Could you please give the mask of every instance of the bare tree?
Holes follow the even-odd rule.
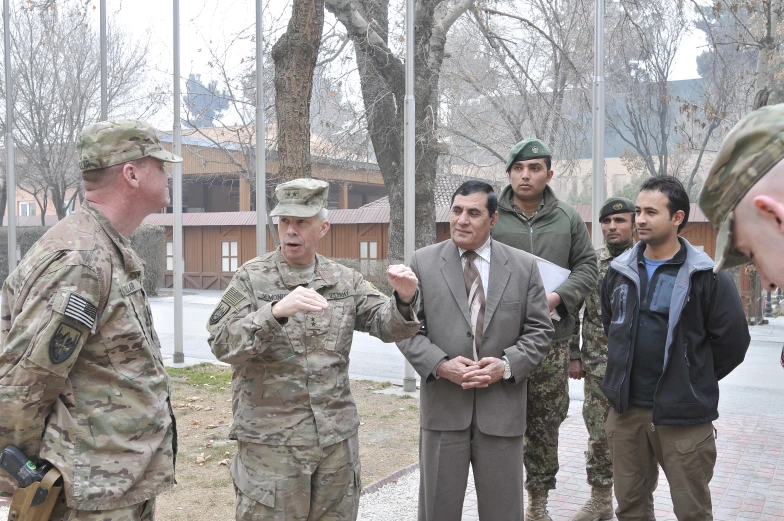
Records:
[[[669,79],[680,43],[689,29],[690,21],[684,6],[684,0],[662,0],[658,2],[640,2],[636,0],[621,0],[611,39],[608,73],[610,98],[615,102],[608,104],[608,128],[615,133],[635,152],[643,159],[648,174],[652,176],[673,174],[670,155],[673,144],[671,140],[674,127],[673,114],[675,110]]]
[[[590,22],[593,3],[582,0],[525,0],[522,4],[505,2],[496,9],[483,4],[472,9],[473,16],[454,28],[459,37],[450,38],[448,49],[450,56],[445,62],[444,112],[445,130],[450,137],[450,153],[456,155],[468,165],[489,166],[498,173],[510,146],[526,137],[535,136],[546,141],[568,169],[587,145],[587,129],[590,124],[590,72],[592,60],[592,26]]]
[[[80,180],[75,155],[76,136],[84,126],[98,119],[100,108],[100,67],[98,34],[90,24],[86,23],[83,5],[76,3],[60,8],[54,2],[47,10],[35,5],[17,5],[12,14],[12,58],[14,82],[14,135],[18,153],[19,187],[34,196],[41,210],[42,225],[49,201],[53,205],[59,218],[63,218],[77,196]],[[112,117],[143,117],[158,108],[160,101],[153,88],[145,82],[148,42],[130,42],[130,37],[111,24],[108,43],[109,68],[108,99]],[[5,96],[4,84],[0,90]],[[4,115],[1,124],[5,127]]]
[[[389,257],[392,262],[403,259],[403,125],[405,86],[405,73],[403,60],[395,50],[395,42],[390,37],[390,5],[388,0],[325,0],[326,7],[343,25],[354,44],[369,132],[375,153],[390,199]],[[447,34],[456,20],[473,5],[473,0],[418,0],[416,4],[414,24],[416,28],[415,56],[413,56],[415,71],[416,191],[416,245],[420,247],[435,242],[435,211],[433,199],[435,177],[442,145],[439,139],[439,81]]]

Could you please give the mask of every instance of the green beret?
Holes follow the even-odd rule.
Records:
[[[327,205],[328,199],[329,184],[324,181],[308,178],[301,178],[277,185],[275,192],[279,204],[270,212],[270,216],[283,216],[309,218],[318,214],[321,209]]]
[[[518,161],[523,161],[532,159],[543,158],[552,156],[550,149],[541,140],[534,138],[529,138],[520,142],[513,146],[508,155],[506,165],[506,172],[509,172],[513,164]]]
[[[620,213],[635,213],[635,203],[628,199],[620,197],[612,197],[607,199],[601,209],[599,218],[601,220],[608,216]]]
[[[784,158],[784,103],[761,108],[748,114],[740,120],[725,138],[709,172],[698,200],[700,208],[718,231],[715,262],[715,271],[728,268],[750,262],[750,258],[732,248],[732,232],[735,208],[740,201],[759,180]]]

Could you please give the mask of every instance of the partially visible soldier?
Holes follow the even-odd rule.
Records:
[[[584,393],[583,416],[589,436],[588,449],[585,453],[587,480],[592,489],[591,499],[573,516],[572,521],[591,521],[606,520],[613,517],[612,489],[613,482],[612,467],[605,430],[605,425],[610,405],[600,387],[607,363],[607,336],[603,329],[600,287],[611,261],[633,246],[635,203],[627,199],[613,196],[605,202],[600,211],[601,228],[606,244],[596,251],[599,264],[599,282],[596,289],[586,298],[581,331],[582,347],[575,341],[570,354],[569,377],[578,380],[584,378]]]
[[[784,286],[784,103],[761,108],[746,115],[727,135],[712,165],[699,198],[699,205],[706,216],[719,231],[716,248],[715,271],[722,270],[750,262],[755,264],[763,285],[768,290]]]
[[[168,179],[163,162],[179,162],[183,159],[163,150],[154,129],[141,121],[123,120],[96,123],[85,128],[76,141],[85,194],[83,208],[60,221],[38,241],[4,283],[2,293],[0,373],[0,449],[13,444],[30,458],[49,461],[62,473],[65,501],[60,501],[50,519],[74,521],[153,521],[156,496],[173,487],[176,450],[176,432],[170,400],[170,383],[164,367],[143,283],[143,263],[132,249],[128,237],[147,215],[169,204]],[[7,495],[15,491],[15,480],[0,471],[0,493]]]
[[[361,487],[358,436],[359,417],[349,388],[348,367],[353,331],[364,331],[388,343],[414,337],[421,325],[416,317],[420,303],[417,278],[407,266],[391,265],[386,273],[390,286],[396,291],[393,299],[383,295],[357,272],[316,254],[317,243],[330,230],[325,205],[328,199],[328,182],[300,178],[277,186],[278,205],[270,214],[279,217],[278,231],[281,247],[247,262],[238,270],[208,322],[209,344],[216,358],[233,366],[233,423],[228,437],[238,441],[238,453],[229,467],[237,497],[236,519],[257,521],[356,520]]]
[[[551,314],[557,312],[561,320],[553,320],[554,334],[550,350],[546,356],[531,374],[528,383],[527,428],[524,438],[525,487],[528,492],[528,505],[525,514],[526,521],[552,521],[547,511],[548,492],[556,487],[556,475],[559,469],[558,454],[559,427],[567,415],[569,402],[568,385],[568,369],[570,346],[574,340],[575,320],[574,315],[584,299],[596,288],[598,270],[595,251],[584,222],[575,208],[559,200],[548,184],[553,176],[551,150],[539,139],[526,139],[513,146],[507,157],[506,170],[510,183],[502,192],[498,204],[499,217],[492,231],[493,239],[542,258],[571,271],[566,281],[546,296]]]

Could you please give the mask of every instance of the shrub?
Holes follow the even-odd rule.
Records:
[[[161,283],[166,266],[166,237],[165,230],[162,226],[150,225],[140,225],[130,237],[131,244],[136,253],[141,259],[144,266],[144,272],[143,287],[148,296],[156,296]]]

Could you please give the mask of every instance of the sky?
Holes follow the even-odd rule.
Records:
[[[232,52],[226,55],[229,66],[237,70],[242,67],[241,60],[253,54],[255,44],[249,39],[235,40],[235,35],[242,34],[249,37],[255,30],[255,0],[180,0],[180,53],[181,91],[185,93],[185,80],[191,72],[201,74],[204,81],[212,78],[208,48],[223,50],[231,44]],[[108,17],[113,18],[126,29],[141,37],[150,37],[152,52],[150,64],[164,82],[173,76],[173,3],[168,0],[107,0]],[[696,58],[704,49],[706,42],[702,32],[694,30],[683,41],[678,52],[671,80],[687,79],[697,77]],[[273,30],[265,42],[265,48],[269,49],[284,30],[291,11],[291,0],[263,0],[264,20],[266,31]],[[150,121],[160,129],[172,127],[173,111],[169,105],[153,117]],[[327,23],[333,18],[327,13]],[[97,19],[97,10],[92,14]],[[92,0],[96,6],[99,0]]]

